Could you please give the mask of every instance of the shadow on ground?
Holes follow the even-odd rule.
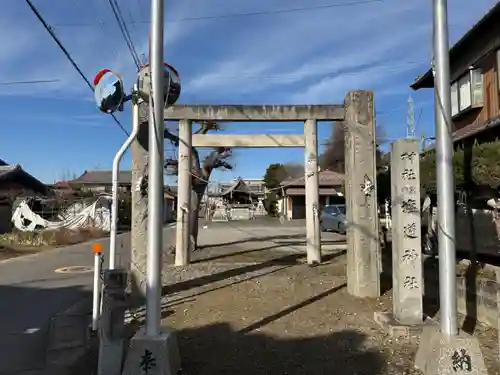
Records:
[[[72,374],[74,369],[83,366],[88,369],[88,360],[83,360],[89,346],[88,333],[90,320],[91,298],[91,293],[80,286],[51,287],[51,280],[33,280],[32,282],[16,283],[9,285],[0,285],[0,300],[4,302],[0,311],[0,375],[12,375],[48,373],[56,368],[59,373],[67,371]],[[68,350],[63,349],[68,343],[72,345]]]
[[[225,242],[199,246],[197,250],[203,250],[203,249],[220,247],[234,245],[250,242],[272,242],[279,241],[279,246],[296,245],[306,245],[305,234],[288,234],[284,235],[262,236],[254,236],[234,241]],[[322,244],[328,244],[345,243],[346,241],[344,237],[342,237],[336,240],[322,240]],[[279,240],[288,240],[283,242]]]
[[[206,275],[173,284],[167,285],[162,288],[162,295],[172,294],[198,287],[202,287],[212,283],[214,283],[235,277],[266,269],[270,267],[281,266],[285,268],[297,265],[303,264],[306,258],[306,254],[291,254],[259,263],[251,264],[226,270],[218,273]],[[326,264],[322,264],[316,267],[326,266],[327,262],[331,261],[345,253],[345,251],[338,251],[340,252],[322,255],[322,261]],[[248,278],[242,281],[248,281],[251,278]],[[257,276],[261,277],[262,275]]]
[[[259,332],[248,333],[239,331],[234,331],[228,323],[219,323],[197,328],[178,331],[181,354],[183,354],[183,374],[195,375],[200,374],[226,374],[253,375],[258,374],[289,375],[318,375],[322,374],[351,375],[375,375],[384,373],[386,360],[378,351],[362,348],[367,336],[353,330],[347,330],[323,336],[291,339],[277,339]]]

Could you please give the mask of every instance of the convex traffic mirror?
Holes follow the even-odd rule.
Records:
[[[181,91],[181,86],[179,74],[171,65],[164,63],[163,70],[164,79],[163,77],[164,93],[164,105],[170,106],[176,103],[179,98]],[[148,102],[151,90],[151,75],[150,66],[149,64],[142,67],[138,75],[137,84],[138,92],[142,99]]]
[[[125,97],[125,93],[122,80],[120,76],[114,72],[108,69],[102,69],[96,76],[94,80],[95,89],[94,90],[94,95],[95,101],[99,110],[105,113],[111,113],[115,112],[121,108]]]

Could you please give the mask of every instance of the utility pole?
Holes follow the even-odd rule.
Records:
[[[447,11],[447,0],[433,0],[433,40],[434,62],[433,70],[434,76],[436,139],[437,220],[439,267],[440,329],[428,326],[424,329],[420,339],[421,343],[415,359],[415,365],[426,375],[447,374],[458,371],[463,373],[467,371],[478,375],[488,373],[484,361],[478,340],[474,337],[458,330],[457,324],[455,222],[454,186],[452,161],[453,151],[452,138],[450,78],[449,45]]]
[[[161,290],[162,286],[161,279],[163,238],[162,234],[163,226],[163,213],[164,191],[163,173],[164,153],[164,83],[163,48],[164,4],[163,0],[151,0],[150,66],[151,72],[151,91],[149,95],[149,156],[148,209],[147,266],[146,335],[153,337],[159,335],[161,320]]]
[[[408,103],[407,101],[408,106],[407,113],[407,135],[406,133],[407,138],[414,138],[415,136],[415,131],[414,110],[414,103],[412,98],[411,95],[408,98]]]
[[[437,207],[439,260],[439,287],[441,319],[441,332],[449,336],[457,335],[456,269],[454,190],[454,185],[452,161],[453,153],[452,139],[450,78],[449,45],[447,11],[447,0],[434,0],[433,18],[434,26],[434,34],[433,38],[434,48],[435,113],[436,129]]]
[[[131,340],[124,367],[123,375],[134,375],[140,373],[147,373],[150,369],[153,374],[169,375],[178,373],[180,366],[180,355],[176,337],[172,330],[161,326],[161,310],[162,274],[164,187],[163,177],[164,161],[164,106],[166,102],[164,94],[164,88],[165,78],[164,73],[163,50],[164,0],[151,0],[150,68],[151,76],[151,86],[149,92],[149,106],[148,147],[149,151],[148,180],[147,254],[146,265],[146,324],[144,329],[139,330]]]

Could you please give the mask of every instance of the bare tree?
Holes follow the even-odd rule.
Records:
[[[323,169],[327,169],[335,171],[339,173],[345,173],[345,143],[344,138],[345,126],[343,122],[334,122],[332,125],[332,133],[329,139],[325,143],[325,148],[324,152],[320,156],[320,167]]]
[[[305,172],[305,170],[304,165],[296,163],[287,163],[283,165],[286,174],[286,178],[299,178],[304,176]]]
[[[342,122],[334,122],[332,126],[332,133],[329,139],[324,143],[325,147],[324,151],[320,156],[320,165],[322,169],[327,169],[335,171],[339,173],[345,173],[345,140],[344,136],[345,130],[345,124]],[[375,127],[376,157],[376,161],[377,167],[382,166],[386,164],[386,159],[385,155],[381,150],[381,146],[387,143],[386,133],[383,125],[377,122]]]
[[[197,249],[198,245],[199,213],[202,198],[207,188],[212,171],[217,168],[232,169],[233,167],[227,160],[231,155],[231,149],[223,147],[217,147],[212,151],[202,160],[201,160],[199,151],[194,147],[191,148],[192,161],[191,170],[192,186],[191,197],[190,228],[191,232],[190,237],[193,245],[193,249]],[[195,134],[205,134],[211,131],[217,131],[221,129],[218,123],[211,121],[203,121],[199,123],[199,129],[195,131]],[[178,170],[178,160],[170,158],[165,160],[165,168],[171,171],[171,173],[176,174]],[[175,146],[179,146],[179,136],[166,129],[164,134],[165,138],[171,141]]]

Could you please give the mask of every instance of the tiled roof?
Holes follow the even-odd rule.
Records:
[[[95,170],[93,171],[85,171],[81,176],[76,179],[68,182],[75,184],[105,185],[110,185],[112,182],[112,170]],[[124,185],[131,184],[132,176],[132,170],[124,170],[119,172],[118,180],[119,184]]]
[[[222,196],[229,194],[233,191],[243,192],[248,194],[251,195],[255,195],[254,193],[250,191],[247,185],[242,179],[237,179],[233,184],[233,185],[227,188],[223,191],[218,194]]]
[[[486,130],[500,125],[500,116],[491,119],[486,122],[470,124],[462,128],[457,130],[452,134],[454,143],[480,133]]]
[[[333,171],[328,170],[324,170],[319,172],[319,186],[335,186],[342,185],[344,180],[344,175]],[[281,183],[281,186],[305,186],[305,177],[301,177],[300,179],[289,178],[285,180]]]
[[[306,194],[305,188],[301,187],[295,187],[287,189],[286,190],[286,195],[291,196],[301,196]],[[337,195],[338,193],[336,189],[332,188],[320,188],[319,191],[319,195],[322,196]]]
[[[5,178],[11,174],[19,171],[23,169],[19,166],[21,165],[8,165],[4,164],[6,165],[0,165],[0,179],[3,178]]]
[[[22,169],[21,165],[0,165],[0,182],[10,180],[14,178],[17,178],[30,189],[38,193],[46,194],[48,190],[46,185]]]
[[[71,188],[70,184],[66,181],[59,181],[52,185],[53,188],[60,189],[71,189]]]

